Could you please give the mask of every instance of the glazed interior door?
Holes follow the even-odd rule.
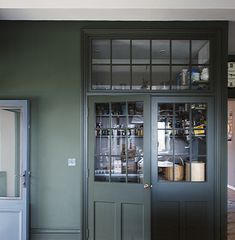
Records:
[[[214,166],[215,162],[214,145],[214,119],[211,98],[176,97],[162,98],[153,97],[152,102],[152,203],[152,239],[163,240],[214,240],[214,203]]]
[[[0,100],[0,236],[1,240],[24,240],[28,239],[28,166],[27,162],[28,124],[28,105],[26,100],[14,101],[8,100],[6,101]]]
[[[151,194],[150,185],[150,144],[149,140],[150,132],[150,113],[149,98],[139,96],[138,97],[128,97],[124,96],[114,97],[89,97],[88,147],[89,173],[88,199],[89,201],[88,213],[89,221],[89,239],[96,240],[150,240],[150,198]]]

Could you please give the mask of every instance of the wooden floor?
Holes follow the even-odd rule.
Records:
[[[235,204],[234,205],[232,208],[229,204],[233,202],[235,203],[235,196],[235,191],[234,191],[230,189],[228,189],[228,227],[227,231],[228,235],[227,240],[235,240],[235,208],[234,208]]]

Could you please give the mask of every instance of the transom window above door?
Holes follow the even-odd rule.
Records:
[[[95,91],[131,91],[135,92],[142,91],[171,91],[210,90],[210,40],[170,39],[123,39],[105,38],[107,39],[92,38],[90,46],[90,68],[89,72],[90,86],[90,90]]]

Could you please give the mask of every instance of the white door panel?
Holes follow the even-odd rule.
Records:
[[[24,212],[15,210],[16,211],[9,209],[10,210],[5,209],[7,210],[0,210],[0,226],[1,240],[8,240],[12,239],[17,240],[23,240],[23,213]]]

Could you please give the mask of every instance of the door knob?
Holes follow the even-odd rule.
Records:
[[[144,189],[152,188],[152,185],[148,184],[144,184]]]

